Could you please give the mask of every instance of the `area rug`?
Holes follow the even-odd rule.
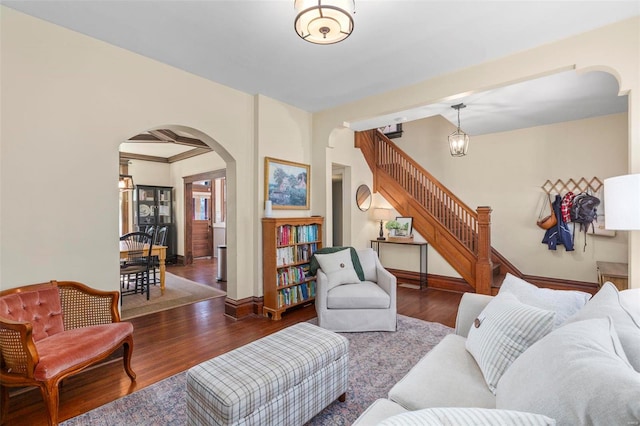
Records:
[[[183,278],[167,272],[165,275],[165,294],[161,295],[160,284],[150,286],[150,299],[146,300],[146,294],[135,294],[125,295],[122,300],[122,319],[128,319],[193,303],[203,300],[208,299],[225,296],[226,294],[224,291]]]
[[[398,332],[340,333],[349,339],[349,382],[347,394],[347,400],[343,403],[336,401],[312,419],[307,426],[339,426],[352,424],[363,411],[377,399],[386,397],[392,386],[404,376],[416,362],[435,346],[446,335],[454,330],[439,323],[433,323],[398,315]],[[186,373],[182,372],[136,392],[62,423],[65,426],[89,425],[93,426],[166,425],[186,425]]]

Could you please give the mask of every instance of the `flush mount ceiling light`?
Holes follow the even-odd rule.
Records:
[[[458,121],[457,130],[448,136],[448,139],[450,148],[450,152],[452,156],[457,157],[463,156],[467,154],[468,147],[469,141],[469,137],[466,133],[461,130],[460,125],[460,109],[467,107],[463,103],[451,106],[456,109],[458,114]]]
[[[355,0],[294,0],[294,7],[297,13],[294,25],[296,32],[302,39],[315,44],[331,44],[339,42],[343,40],[349,36],[353,30],[354,25],[352,16],[355,11]]]

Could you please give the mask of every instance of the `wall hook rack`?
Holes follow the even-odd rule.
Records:
[[[565,181],[561,179],[558,179],[554,182],[548,180],[540,187],[548,194],[564,194],[570,191],[576,194],[583,192],[597,193],[603,187],[603,183],[597,176],[589,180],[583,177],[582,177],[577,180],[571,178]]]

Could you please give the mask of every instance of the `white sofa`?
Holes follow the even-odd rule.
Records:
[[[529,423],[518,423],[510,418],[504,424],[540,424],[587,425],[640,424],[640,289],[619,291],[608,282],[597,294],[582,307],[574,305],[572,315],[559,314],[562,320],[553,326],[553,330],[524,350],[506,370],[498,383],[495,395],[490,389],[478,363],[467,347],[467,337],[477,318],[484,320],[483,313],[494,297],[470,293],[464,294],[457,313],[455,333],[447,336],[418,362],[388,393],[388,398],[375,401],[355,422],[356,426],[418,424],[497,424],[505,418],[488,420],[484,417],[476,423],[470,423],[465,412],[460,418],[467,419],[457,423],[456,416],[468,408],[443,410],[434,407],[475,407],[473,415],[479,414],[514,413],[544,415]],[[604,332],[604,344],[594,336],[595,343],[590,346],[591,337],[584,339],[580,333],[589,334],[596,329],[617,329],[616,338]],[[557,290],[540,289],[548,299],[541,304],[554,305]],[[617,350],[626,354],[614,353],[605,348],[611,341]],[[518,294],[520,302],[526,304],[526,294]],[[529,291],[522,283],[515,283],[522,288]],[[511,276],[510,281],[520,280]]]

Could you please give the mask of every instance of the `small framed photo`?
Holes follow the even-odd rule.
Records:
[[[298,163],[267,157],[265,157],[264,173],[265,200],[271,200],[273,209],[295,209],[308,210],[310,207],[310,191],[309,180],[310,166],[305,164]]]
[[[402,125],[402,123],[394,123],[396,124],[392,124],[379,128],[379,129],[382,133],[390,139],[397,138],[401,137],[403,132]]]
[[[396,217],[396,221],[400,224],[400,228],[396,231],[396,235],[399,236],[411,236],[412,234],[412,222],[413,218],[411,217]]]

